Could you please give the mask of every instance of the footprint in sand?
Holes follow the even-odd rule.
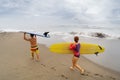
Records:
[[[93,75],[101,77],[103,78],[104,77],[110,78],[110,80],[116,80],[116,78],[109,76],[104,76],[100,74],[97,74],[97,73]]]
[[[111,76],[109,78],[113,80],[115,80],[117,79]]]
[[[46,65],[42,64],[40,64],[44,67],[46,67]]]
[[[89,76],[90,72],[86,71],[85,70],[84,74],[80,74],[84,76]]]
[[[103,77],[103,75],[97,74],[98,73],[94,74],[96,76]]]
[[[85,74],[80,74],[84,76],[89,76],[89,74],[83,73]]]
[[[55,67],[51,67],[52,70],[56,71],[56,68]]]
[[[94,77],[97,76],[102,78],[106,76],[100,75],[102,74],[94,73],[94,74],[90,72],[86,71],[85,72],[83,75],[84,76]],[[111,80],[116,80],[116,78],[109,76],[107,77]]]
[[[67,79],[69,78],[63,74],[62,73],[61,77]]]

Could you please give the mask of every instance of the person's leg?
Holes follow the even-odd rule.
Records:
[[[40,54],[39,50],[36,50],[36,54],[37,60],[38,62],[40,58],[39,55]]]
[[[34,60],[34,52],[31,48],[30,51],[32,57],[32,60]]]
[[[34,52],[32,50],[31,54],[33,60],[34,58]]]
[[[39,60],[39,54],[36,54],[37,60],[38,62]]]
[[[83,70],[77,63],[79,58],[78,58],[74,56],[73,57],[72,61],[73,65],[69,68],[73,70],[74,70],[75,66],[79,71],[80,69],[81,74],[85,73],[84,72],[84,68]]]
[[[76,60],[74,56],[73,55],[72,62],[72,67],[71,65],[70,69],[74,70],[76,62]]]
[[[85,73],[84,72],[84,69],[82,68],[77,64],[75,66],[79,71],[80,69],[81,74]]]
[[[74,66],[79,70],[80,70],[81,74],[85,73],[84,72],[84,69],[80,67],[77,63],[79,59],[79,58],[76,57],[74,58],[75,60]]]

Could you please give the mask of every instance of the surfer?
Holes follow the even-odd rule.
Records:
[[[29,41],[31,45],[31,53],[33,61],[34,59],[34,55],[36,52],[36,56],[38,62],[39,60],[39,49],[38,48],[36,35],[32,34],[30,34],[30,37],[32,38],[27,38],[26,35],[26,31],[24,34],[24,40]]]
[[[72,67],[71,65],[70,69],[74,70],[74,68],[78,68],[76,69],[80,70],[81,74],[84,74],[84,69],[80,67],[77,63],[80,57],[80,47],[79,38],[80,37],[76,36],[74,38],[74,42],[76,43],[72,43],[70,46],[70,50],[73,50],[74,55],[72,59]]]

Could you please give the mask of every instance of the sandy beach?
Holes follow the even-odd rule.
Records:
[[[23,39],[23,33],[13,32],[3,32],[5,33],[0,33],[0,64],[0,80],[120,80],[120,73],[114,71],[103,67],[96,64],[82,56],[81,57],[78,64],[82,66],[85,70],[85,74],[83,75],[81,75],[79,71],[75,70],[73,71],[68,68],[73,64],[71,63],[72,55],[68,54],[63,54],[65,55],[59,54],[55,54],[50,52],[48,48],[44,45],[43,44],[39,44],[40,56],[40,61],[38,62],[34,60],[31,59],[30,50],[30,44]]]

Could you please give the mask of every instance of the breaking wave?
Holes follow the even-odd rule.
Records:
[[[76,36],[74,35],[80,36],[94,38],[99,38],[112,39],[119,39],[120,41],[120,35],[118,34],[111,34],[103,32],[88,32],[90,31],[86,32],[88,31],[84,32],[53,32],[55,31],[48,33],[52,36],[56,35],[54,36],[60,35],[65,37],[65,36],[69,37],[67,36]],[[7,32],[19,32],[23,30],[0,30],[0,33]],[[36,31],[32,31],[33,32],[38,32],[38,34],[40,34],[44,32]],[[29,32],[29,31],[28,30],[28,32]],[[31,32],[31,31],[30,31],[30,32]]]
[[[106,33],[98,32],[65,32],[67,33],[63,32],[51,32],[53,36],[54,35],[60,35],[71,36],[75,36],[75,35],[79,36],[88,37],[95,38],[99,38],[112,39],[120,39],[120,35],[115,35]]]

